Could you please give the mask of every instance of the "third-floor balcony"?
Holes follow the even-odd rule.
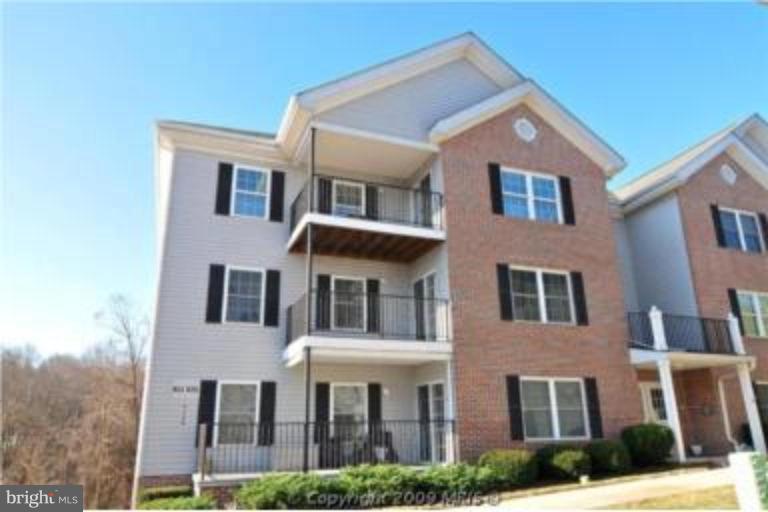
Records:
[[[290,210],[290,236],[287,249],[292,252],[305,252],[307,243],[307,225],[313,225],[312,253],[316,254],[357,257],[400,262],[410,262],[427,252],[446,238],[443,226],[443,200],[441,194],[424,188],[407,188],[332,176],[316,175],[311,184],[307,182],[292,203]]]

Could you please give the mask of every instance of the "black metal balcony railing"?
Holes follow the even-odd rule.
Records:
[[[287,309],[286,346],[295,339],[306,334],[362,338],[397,339],[424,341],[448,341],[449,300],[444,299],[389,295],[356,293],[326,292],[314,290],[311,293],[311,315],[307,315],[307,305],[306,294]]]
[[[210,440],[208,446],[198,438],[198,471],[205,475],[215,474],[332,469],[363,464],[396,463],[411,465],[425,465],[449,461],[453,439],[454,423],[449,420],[384,420],[365,422],[333,422],[215,423],[198,430],[198,437],[204,432]]]
[[[735,352],[729,328],[728,320],[678,315],[663,314],[662,318],[667,346],[669,350],[676,351],[727,354],[734,354]],[[646,348],[651,348],[655,346],[652,326],[648,312],[630,312],[628,316],[631,345]]]
[[[314,199],[310,207],[308,182],[304,186],[291,205],[290,214],[290,229],[293,230],[304,215],[309,211],[341,217],[372,220],[380,222],[438,229],[442,229],[442,195],[436,192],[364,182],[345,178],[318,175],[314,177],[313,188]]]

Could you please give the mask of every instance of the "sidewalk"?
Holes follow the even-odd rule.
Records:
[[[644,478],[640,480],[621,483],[603,485],[586,488],[501,501],[500,505],[506,509],[521,510],[567,510],[609,507],[630,502],[699,490],[712,487],[727,485],[733,482],[728,468],[697,471],[684,474]]]

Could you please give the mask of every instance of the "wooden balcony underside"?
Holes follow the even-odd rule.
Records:
[[[338,256],[407,263],[412,262],[442,242],[439,240],[429,239],[385,233],[318,225],[313,225],[313,254]],[[306,253],[306,227],[290,248],[290,252],[299,253]]]

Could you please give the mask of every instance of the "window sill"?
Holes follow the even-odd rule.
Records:
[[[717,248],[727,251],[740,254],[752,256],[765,256],[767,251],[759,251],[761,252],[748,251],[738,248],[719,246]]]
[[[525,437],[523,442],[530,443],[566,443],[586,441],[590,441],[592,437],[588,436],[581,437],[572,437],[550,438],[531,438]]]

